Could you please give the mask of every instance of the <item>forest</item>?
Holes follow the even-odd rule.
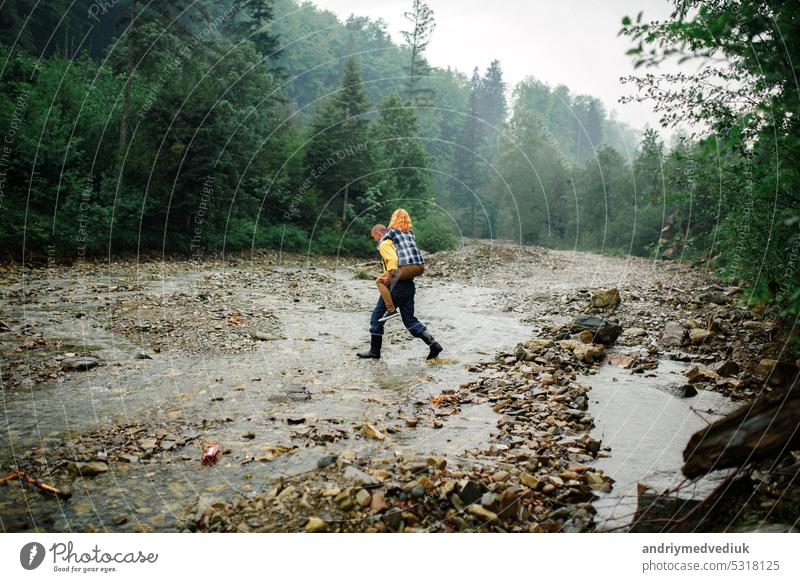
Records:
[[[353,15],[343,23],[334,14],[294,0],[116,2],[7,0],[0,9],[5,24],[0,32],[0,131],[4,132],[0,160],[0,249],[7,260],[78,259],[130,254],[165,254],[201,258],[239,250],[261,249],[366,256],[374,250],[364,232],[400,205],[411,210],[420,243],[428,252],[455,248],[462,237],[511,240],[520,244],[711,263],[731,280],[748,287],[754,302],[770,301],[776,313],[792,322],[800,312],[799,99],[795,63],[800,61],[800,35],[793,1],[676,0],[670,19],[652,22],[640,14],[620,15],[620,34],[628,39],[637,73],[626,79],[632,101],[649,101],[661,115],[662,128],[681,128],[666,143],[659,128],[633,128],[618,120],[600,99],[537,80],[535,67],[517,86],[507,87],[499,60],[469,74],[428,64],[425,49],[436,31],[436,16],[422,0],[409,0],[406,32],[398,39],[389,36],[385,22]],[[694,74],[661,74],[657,66],[669,60],[711,63]]]

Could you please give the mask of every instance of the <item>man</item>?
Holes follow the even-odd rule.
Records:
[[[430,349],[426,359],[435,359],[444,348],[432,337],[425,327],[414,315],[414,309],[415,285],[413,279],[396,281],[391,290],[391,296],[395,306],[399,309],[403,323],[412,336],[422,339]],[[379,243],[378,250],[380,254],[383,268],[382,277],[389,283],[392,272],[398,267],[398,258],[395,246],[391,239],[381,240],[387,229],[383,224],[376,224],[372,229],[370,235],[375,242]],[[357,353],[357,357],[376,359],[380,358],[384,328],[384,324],[381,320],[386,310],[386,304],[381,296],[372,313],[370,322],[371,346],[369,350]]]

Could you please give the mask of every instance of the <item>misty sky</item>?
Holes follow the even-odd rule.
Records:
[[[647,19],[662,19],[671,12],[671,4],[664,0],[495,0],[427,0],[438,23],[426,55],[435,66],[451,66],[469,74],[476,65],[483,71],[493,58],[501,61],[507,83],[511,86],[529,74],[552,85],[563,83],[576,93],[586,93],[601,98],[609,110],[616,110],[620,119],[640,129],[647,123],[658,128],[658,117],[647,104],[618,104],[617,99],[628,91],[628,86],[619,84],[619,77],[633,72],[631,60],[624,52],[632,45],[627,38],[617,36],[623,15],[636,16],[640,10]],[[411,0],[312,0],[315,5],[333,12],[343,20],[353,14],[385,19],[394,41],[401,42],[400,31],[409,27],[402,14],[411,7]]]

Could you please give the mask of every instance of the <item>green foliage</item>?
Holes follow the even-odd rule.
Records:
[[[674,13],[666,21],[646,22],[624,19],[622,32],[636,43],[630,51],[638,66],[654,67],[671,58],[698,62],[697,74],[648,74],[629,78],[636,91],[629,99],[653,101],[665,124],[692,122],[697,129],[696,134],[677,148],[672,155],[674,200],[692,213],[685,217],[687,241],[694,253],[714,256],[732,278],[737,278],[779,305],[782,315],[794,325],[800,312],[800,248],[797,218],[800,199],[797,194],[800,183],[800,118],[800,96],[796,88],[797,65],[800,58],[800,29],[797,25],[797,5],[793,1],[676,0]]]
[[[454,230],[452,221],[447,218],[440,213],[433,213],[420,220],[414,220],[414,230],[419,246],[427,252],[436,252],[446,250],[452,250],[458,247],[459,243],[459,238]]]

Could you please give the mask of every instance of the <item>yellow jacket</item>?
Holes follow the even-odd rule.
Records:
[[[391,239],[386,239],[380,243],[378,248],[381,255],[384,271],[384,272],[396,270],[398,266],[398,257],[394,243]]]

